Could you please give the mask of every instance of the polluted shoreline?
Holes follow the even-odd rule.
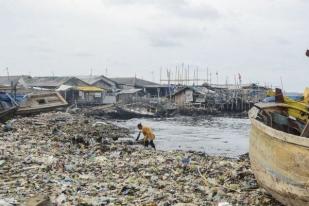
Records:
[[[3,131],[0,136],[0,205],[38,205],[42,204],[47,205],[147,205],[151,206],[160,205],[281,205],[264,191],[266,190],[259,187],[250,168],[250,163],[247,155],[242,155],[238,158],[231,158],[220,156],[210,156],[200,152],[174,150],[170,151],[155,151],[149,148],[145,148],[131,136],[128,129],[122,128],[104,120],[100,121],[80,113],[51,112],[28,117],[20,117],[3,126]]]
[[[165,118],[135,118],[128,120],[109,120],[118,126],[128,128],[131,134],[135,138],[138,134],[138,130],[136,126],[139,122],[146,126],[150,126],[156,135],[156,145],[157,149],[166,151],[175,150],[195,151],[204,152],[205,154],[212,155],[232,157],[236,157],[249,151],[249,143],[250,121],[248,118],[239,118],[221,117],[209,116],[199,117],[177,116],[179,117]]]
[[[187,108],[187,107],[164,106],[166,107],[158,106],[152,106],[141,104],[130,104],[126,105],[122,104],[117,104],[100,106],[90,107],[84,107],[79,109],[85,114],[90,117],[95,117],[100,118],[104,117],[110,119],[115,119],[120,120],[118,119],[126,120],[134,118],[169,118],[181,116],[194,117],[201,118],[207,116],[225,117],[240,118],[248,118],[248,111],[220,111],[208,109],[191,107]]]

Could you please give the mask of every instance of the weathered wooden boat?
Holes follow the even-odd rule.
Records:
[[[12,118],[13,118],[17,110],[18,106],[18,105],[14,100],[8,93],[4,92],[0,92],[0,122],[3,123]]]
[[[155,113],[144,107],[136,107],[129,105],[119,105],[116,107],[117,109],[118,114],[124,118],[130,119],[131,118],[151,117],[156,117],[156,113]]]
[[[250,136],[250,146],[249,153],[252,169],[259,184],[269,192],[272,196],[285,205],[298,206],[309,206],[309,123],[303,122],[289,115],[291,110],[296,113],[298,108],[285,103],[268,103],[266,104],[258,104],[250,110],[249,115],[252,125]],[[302,115],[303,119],[308,119],[309,115],[308,111],[298,111],[298,113]]]
[[[64,98],[57,92],[46,92],[42,93],[34,94],[29,94],[25,96],[24,100],[23,100],[19,103],[20,105],[17,111],[17,114],[22,114],[20,115],[28,114],[32,114],[54,110],[58,108],[65,108],[68,104]]]

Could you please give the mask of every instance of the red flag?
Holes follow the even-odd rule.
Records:
[[[309,58],[309,50],[306,51],[306,56],[308,56]]]

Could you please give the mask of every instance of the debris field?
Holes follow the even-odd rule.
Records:
[[[281,205],[258,186],[250,167],[248,156],[244,155],[236,159],[224,157],[207,156],[203,153],[179,151],[155,151],[136,142],[127,129],[118,127],[105,121],[100,121],[82,114],[73,114],[61,112],[50,112],[29,117],[21,117],[4,126],[0,134],[0,205],[33,205],[34,199],[46,203],[45,205],[146,205],[150,206],[161,205],[269,205]]]

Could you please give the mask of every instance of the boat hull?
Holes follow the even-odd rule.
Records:
[[[259,184],[269,192],[272,196],[285,205],[298,206],[309,206],[309,138],[305,138],[285,133],[269,127],[255,119],[251,118],[252,126],[250,137],[250,144],[249,153],[252,169]]]
[[[30,94],[27,98],[27,100],[20,105],[17,112],[18,115],[24,115],[35,114],[43,112],[46,112],[54,110],[58,108],[64,108],[68,106],[68,104],[65,100],[59,93],[55,92],[47,92],[49,93],[34,94]]]
[[[14,117],[15,114],[17,110],[17,107],[13,107],[11,108],[0,112],[0,123],[4,123]]]

